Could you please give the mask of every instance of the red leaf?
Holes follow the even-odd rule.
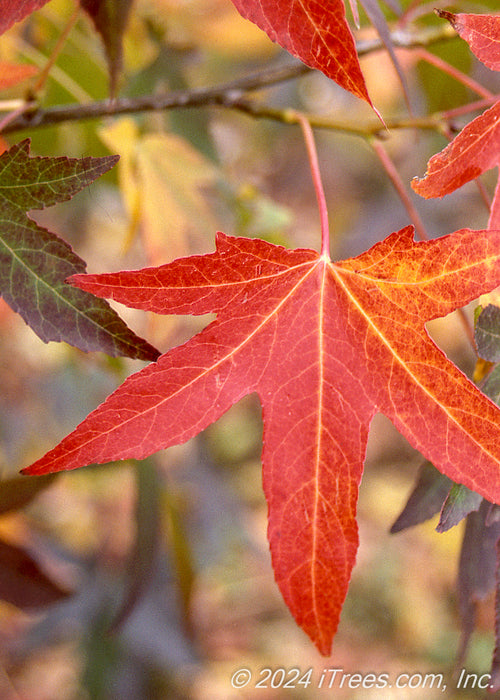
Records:
[[[167,314],[217,313],[217,319],[185,344],[170,351],[127,380],[56,447],[23,472],[41,474],[124,458],[141,458],[157,450],[186,441],[209,425],[244,395],[257,391],[262,404],[264,421],[263,480],[269,507],[269,537],[276,580],[292,613],[323,654],[329,653],[357,551],[356,505],[370,422],[375,412],[385,413],[412,445],[451,478],[495,501],[500,501],[500,411],[434,345],[423,326],[427,320],[444,315],[500,284],[500,232],[462,230],[430,242],[414,242],[411,226],[393,234],[358,257],[334,263],[325,256],[308,249],[289,250],[262,241],[218,235],[216,253],[180,259],[158,268],[101,275],[76,275],[71,280],[82,289],[140,308]]]
[[[38,69],[34,66],[26,64],[14,64],[0,61],[0,89],[4,89],[13,86],[34,75],[38,72]]]
[[[273,40],[307,65],[322,72],[342,87],[371,104],[359,63],[354,40],[345,16],[345,9],[342,0],[326,0],[322,3],[315,0],[301,0],[295,3],[288,0],[232,0],[240,14],[256,24]]]
[[[412,186],[415,192],[425,198],[436,197],[441,197],[452,192],[464,184],[472,180],[500,163],[500,100],[489,109],[469,123],[455,138],[449,145],[429,160],[425,177],[421,180],[416,179],[412,181]],[[492,206],[492,217],[496,208]]]
[[[8,29],[15,23],[23,19],[27,16],[47,3],[49,0],[0,0],[0,34],[4,32]]]
[[[469,123],[448,146],[429,160],[426,175],[422,180],[415,179],[412,183],[413,190],[425,198],[445,196],[500,163],[500,100],[489,109]],[[449,20],[461,37],[468,41],[473,52],[490,68],[500,71],[500,16],[463,14],[456,15],[447,11],[437,10],[438,15]],[[488,229],[500,229],[500,181],[497,185],[489,217]]]
[[[481,14],[455,14],[447,11],[437,10],[437,14],[441,17],[445,18],[450,22],[461,38],[468,42],[473,53],[488,67],[493,70],[500,70],[500,16]]]

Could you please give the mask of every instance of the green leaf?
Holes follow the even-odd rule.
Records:
[[[500,405],[500,365],[497,365],[489,374],[481,388],[484,393],[498,405]]]
[[[500,361],[500,307],[496,306],[492,304],[488,304],[481,312],[478,317],[475,326],[475,340],[479,356],[484,359],[491,362],[496,362]]]
[[[29,156],[29,138],[0,155],[0,292],[9,305],[17,312],[43,341],[64,341],[85,351],[101,351],[113,356],[123,355],[146,360],[155,360],[159,353],[148,343],[135,335],[106,302],[64,283],[71,274],[86,272],[86,263],[75,254],[69,245],[53,233],[39,226],[27,216],[27,211],[46,207],[69,199],[114,165],[119,157],[73,159],[64,157],[53,158]]]
[[[449,494],[443,506],[439,522],[436,528],[436,532],[444,532],[450,529],[456,525],[465,517],[470,513],[478,510],[482,501],[482,496],[470,490],[461,484],[453,484]]]
[[[108,62],[110,79],[110,91],[112,96],[116,94],[117,80],[121,68],[123,51],[122,42],[133,0],[80,0],[80,6],[88,13],[103,41]]]

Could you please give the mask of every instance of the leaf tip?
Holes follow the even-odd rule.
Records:
[[[453,27],[455,27],[456,17],[458,17],[454,13],[444,10],[437,8],[433,11],[435,11],[436,15],[443,19],[444,19],[448,20]]]

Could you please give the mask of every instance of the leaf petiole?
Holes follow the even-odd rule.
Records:
[[[324,190],[319,167],[318,158],[313,132],[309,121],[305,115],[299,112],[293,111],[292,117],[301,127],[307,150],[311,173],[317,199],[320,214],[321,234],[321,256],[329,258],[329,227],[328,214]]]

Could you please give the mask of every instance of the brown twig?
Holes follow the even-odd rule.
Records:
[[[115,115],[217,105],[242,110],[257,116],[267,116],[277,118],[278,113],[260,114],[250,108],[242,99],[247,93],[297,78],[312,70],[298,61],[288,64],[257,72],[230,82],[213,87],[183,90],[134,98],[125,98],[117,99],[112,102],[108,100],[89,103],[57,106],[44,109],[40,107],[23,114],[18,115],[7,124],[2,133],[6,134],[28,129],[32,130],[65,122],[80,121]],[[427,29],[416,33],[398,30],[392,32],[392,41],[395,47],[407,49],[430,45],[439,41],[448,40],[456,36],[454,31],[448,24],[438,28]],[[364,56],[385,48],[379,38],[358,41],[357,48],[359,56]],[[381,129],[378,122],[376,130],[374,125],[369,127],[369,135]],[[347,126],[341,125],[340,130],[355,131]],[[431,125],[427,124],[419,128],[436,128],[435,124]],[[312,126],[320,126],[318,118],[315,123],[311,120]],[[324,128],[337,128],[325,123]]]

